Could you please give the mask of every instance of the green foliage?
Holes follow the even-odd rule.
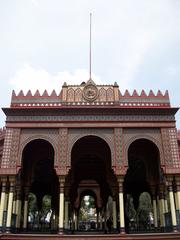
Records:
[[[42,202],[42,206],[41,213],[42,218],[45,218],[47,214],[51,209],[51,196],[47,195],[46,194],[43,198]]]
[[[35,194],[34,194],[30,192],[28,196],[28,200],[29,214],[33,216],[35,216],[35,212],[37,211],[37,203]]]
[[[149,222],[150,216],[150,212],[151,214],[153,210],[152,207],[150,194],[146,192],[144,192],[140,195],[139,200],[139,206],[137,212],[138,217],[140,222],[143,222],[147,224]]]
[[[82,221],[87,221],[89,217],[89,215],[90,209],[95,208],[95,201],[93,197],[91,196],[84,196],[82,200],[81,201],[81,205],[79,213],[79,219]]]
[[[132,196],[128,194],[127,193],[126,200],[126,215],[127,215],[129,220],[134,220],[136,217],[136,211],[134,207],[133,200]]]

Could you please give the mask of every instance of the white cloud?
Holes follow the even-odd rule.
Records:
[[[33,5],[36,6],[38,5],[38,0],[31,0]]]
[[[170,76],[174,77],[178,75],[179,73],[180,65],[177,64],[175,65],[176,64],[168,66],[166,71]]]
[[[50,93],[51,91],[55,89],[57,93],[60,91],[61,87],[65,81],[68,85],[75,84],[79,84],[84,81],[86,82],[89,78],[89,72],[85,69],[78,69],[73,72],[75,73],[71,73],[67,71],[58,72],[54,75],[49,73],[49,72],[44,69],[40,68],[34,68],[27,64],[22,67],[22,69],[18,70],[15,74],[10,80],[10,84],[16,92],[17,91],[23,90],[25,93],[29,90],[31,90],[33,94],[37,89],[42,93],[45,89]],[[100,77],[96,76],[97,75],[92,74],[92,78],[97,84],[101,84],[102,83]]]

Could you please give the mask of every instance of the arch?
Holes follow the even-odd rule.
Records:
[[[85,132],[75,135],[71,140],[71,141],[68,145],[68,157],[67,161],[69,166],[71,166],[71,154],[73,147],[76,142],[82,138],[88,136],[86,137],[91,136],[98,137],[105,141],[109,148],[110,148],[111,156],[111,166],[114,166],[114,147],[112,142],[105,134],[99,133],[94,132],[96,131],[92,131],[90,130],[89,132],[88,128]]]
[[[82,90],[79,88],[78,87],[75,91],[75,102],[81,102],[82,100]]]
[[[19,163],[18,163],[21,167],[22,165],[22,158],[23,152],[26,146],[31,142],[35,140],[44,140],[48,142],[52,147],[54,151],[54,166],[56,166],[58,162],[58,152],[57,150],[58,148],[55,142],[51,138],[44,135],[34,135],[28,138],[24,141],[23,142],[20,147],[19,154]]]
[[[114,101],[114,93],[112,88],[108,88],[107,91],[107,101]]]
[[[71,88],[69,90],[68,88],[67,96],[68,98],[68,102],[74,102],[75,94],[74,90],[75,89]]]
[[[99,99],[100,101],[104,101],[105,102],[107,97],[106,96],[106,90],[103,88],[102,87],[99,91]]]
[[[155,144],[159,152],[160,160],[160,165],[163,161],[163,153],[161,144],[154,138],[148,135],[141,134],[143,135],[134,136],[131,138],[129,140],[125,145],[125,164],[127,168],[128,166],[128,150],[130,146],[134,141],[142,139],[148,140]]]

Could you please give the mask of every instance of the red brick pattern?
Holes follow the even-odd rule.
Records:
[[[3,153],[1,165],[1,168],[10,168],[8,167],[13,164],[10,163],[11,149],[13,137],[13,129],[6,129],[6,134],[4,142]]]
[[[68,168],[65,167],[69,167],[67,165],[67,151],[68,145],[67,147],[68,141],[67,142],[68,138],[68,129],[66,128],[60,128],[59,131],[59,148],[58,146],[59,152],[59,157],[58,161],[59,173],[62,175],[66,174],[68,172],[66,172]]]
[[[175,128],[164,128],[160,131],[162,132],[163,146],[164,151],[165,161],[166,168],[180,168],[180,163],[178,150],[177,137],[177,133]]]

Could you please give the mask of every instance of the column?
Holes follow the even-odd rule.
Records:
[[[168,188],[170,203],[171,216],[172,220],[172,224],[173,232],[176,232],[177,230],[177,224],[176,213],[175,208],[174,197],[172,185],[172,179],[169,179],[168,182]]]
[[[178,219],[180,223],[180,178],[177,178],[176,181],[176,192],[177,200],[175,201],[177,201],[176,205],[176,209],[178,213]]]
[[[164,199],[165,209],[165,213],[168,213],[169,212],[168,207],[167,193],[167,190],[165,190],[164,195]]]
[[[21,209],[22,205],[21,198],[21,186],[17,186],[16,193],[16,230],[18,231],[20,230],[21,218]]]
[[[63,229],[64,221],[64,186],[65,180],[64,176],[60,176],[62,177],[59,177],[59,184],[60,188],[59,199],[59,234],[63,234],[64,228]]]
[[[69,226],[69,202],[67,199],[65,202],[65,230],[68,230]]]
[[[2,230],[3,226],[3,217],[5,204],[6,192],[7,183],[7,179],[6,177],[2,177],[1,179],[2,185],[1,197],[0,206],[0,230],[2,233],[3,228]]]
[[[6,189],[5,199],[4,210],[5,211],[7,212],[8,206],[9,190],[9,186],[7,186]]]
[[[96,229],[98,230],[99,229],[99,225],[100,215],[100,211],[97,207],[96,210],[96,215],[97,213],[96,220]]]
[[[155,229],[159,228],[158,227],[158,222],[157,207],[156,192],[156,188],[155,187],[156,186],[152,187],[152,194],[153,206],[153,210],[154,224]]]
[[[116,202],[117,201],[113,200],[113,230],[115,230],[116,232],[117,228],[117,217],[116,206]]]
[[[118,181],[119,187],[119,207],[120,215],[119,213],[120,219],[120,233],[124,234],[125,232],[125,227],[124,212],[124,205],[123,190],[123,185],[124,177],[122,176],[123,177],[119,177]]]
[[[14,192],[13,197],[13,203],[12,214],[16,214],[16,192]]]
[[[24,207],[23,222],[23,230],[26,230],[27,229],[28,215],[28,199],[29,191],[29,187],[25,187],[24,190]]]
[[[164,231],[165,229],[165,214],[164,216],[165,211],[164,196],[164,185],[160,185],[159,194],[159,206],[160,210],[159,208],[160,212],[160,225],[161,231]]]
[[[78,210],[75,210],[74,215],[75,213],[74,217],[75,223],[75,231],[79,230],[78,229]]]
[[[15,185],[15,177],[9,177],[10,186],[9,193],[8,203],[7,214],[6,228],[6,232],[9,233],[11,229],[12,212],[13,204],[14,187]]]

